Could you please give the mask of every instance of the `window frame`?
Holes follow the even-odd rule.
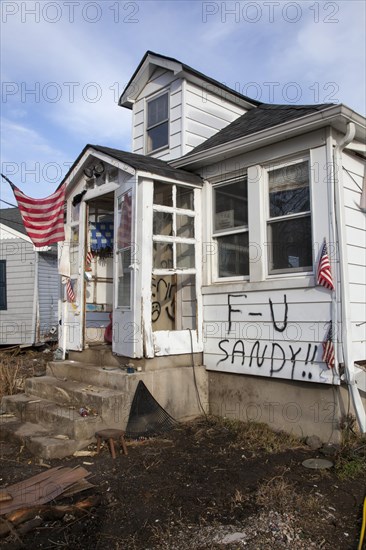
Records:
[[[165,149],[169,149],[170,145],[170,89],[166,89],[146,99],[145,104],[145,118],[146,122],[145,137],[145,149],[147,156],[157,152],[161,151]],[[149,127],[148,119],[149,109],[149,104],[165,95],[167,95],[167,118]],[[168,126],[167,137],[167,143],[160,147],[153,149],[149,150],[149,131],[160,126],[166,122]]]
[[[247,186],[247,205],[249,206],[248,174],[246,173],[226,180],[218,182],[212,185],[212,238],[217,251],[216,260],[214,264],[214,271],[213,269],[214,279],[218,282],[245,281],[249,281],[250,277],[250,264],[249,249],[250,245],[249,236],[250,231],[249,216],[249,209],[248,207],[247,216],[248,220],[246,225],[239,226],[235,228],[230,228],[222,230],[216,230],[215,227],[216,205],[216,189],[232,184],[237,183],[245,179]],[[218,238],[232,235],[243,234],[248,233],[248,253],[249,271],[248,275],[235,275],[226,277],[219,275],[219,251]]]
[[[177,182],[173,184],[167,183],[156,179],[153,184],[160,183],[171,186],[172,190],[172,206],[166,206],[153,203],[152,208],[154,218],[154,212],[160,212],[167,213],[172,215],[172,235],[165,235],[155,234],[152,229],[152,239],[153,243],[171,244],[173,248],[173,266],[170,268],[158,268],[154,266],[154,257],[153,255],[152,273],[155,275],[168,275],[173,273],[184,274],[192,274],[196,275],[198,267],[196,264],[197,259],[196,256],[197,238],[195,202],[193,202],[193,209],[186,209],[177,207],[177,187],[184,187],[193,191],[193,201],[195,201],[194,187]],[[177,267],[177,255],[176,244],[186,244],[194,246],[194,267],[188,268]],[[193,219],[194,237],[180,237],[176,236],[177,230],[177,215],[184,215]]]
[[[313,218],[312,183],[310,157],[307,155],[280,161],[263,167],[265,171],[265,196],[263,205],[265,210],[265,224],[266,246],[266,267],[267,279],[292,275],[312,275],[314,262],[313,249],[313,234],[314,236]],[[311,255],[312,257],[310,266],[289,268],[271,269],[270,265],[272,256],[272,242],[270,238],[270,225],[282,222],[306,218],[310,218],[310,239]],[[304,163],[308,163],[309,210],[273,217],[270,214],[270,201],[269,178],[270,172],[298,164]]]
[[[0,288],[5,290],[4,291],[4,300],[2,303],[0,300],[0,311],[5,311],[8,309],[7,306],[7,269],[6,260],[2,259],[0,261]],[[1,273],[2,271],[2,275],[1,277]]]

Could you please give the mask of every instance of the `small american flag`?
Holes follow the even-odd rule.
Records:
[[[93,260],[93,254],[91,250],[90,249],[87,253],[86,258],[86,264],[89,268]]]
[[[66,289],[67,297],[67,301],[72,303],[75,302],[75,296],[72,284],[70,279],[67,280]]]
[[[334,290],[334,285],[331,270],[326,241],[324,240],[320,258],[318,266],[317,275],[317,281],[318,285],[324,286],[326,288],[330,290]]]
[[[334,346],[332,338],[333,332],[332,326],[332,322],[330,322],[330,327],[328,331],[327,335],[323,343],[322,342],[323,348],[323,352],[322,359],[327,365],[329,369],[334,368],[335,364],[335,359]]]

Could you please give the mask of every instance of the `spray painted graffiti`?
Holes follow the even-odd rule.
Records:
[[[174,323],[175,319],[175,304],[176,284],[174,279],[172,276],[158,277],[152,276],[152,322],[155,323],[162,318],[171,322]]]
[[[317,359],[318,345],[311,343],[302,343],[286,342],[286,338],[280,341],[250,340],[243,338],[232,338],[231,334],[234,328],[234,324],[240,323],[239,319],[243,319],[244,311],[247,316],[262,316],[262,312],[248,311],[242,305],[238,306],[237,299],[247,298],[247,294],[228,294],[227,299],[227,337],[222,339],[218,342],[221,358],[217,361],[216,366],[223,364],[235,365],[235,372],[238,366],[243,368],[243,372],[257,371],[252,374],[261,374],[272,377],[282,377],[301,380],[313,380],[314,374],[311,369]],[[284,294],[282,303],[275,305],[272,300],[268,298],[269,313],[274,334],[283,333],[288,328],[289,306],[286,295]],[[322,371],[317,368],[317,382]]]

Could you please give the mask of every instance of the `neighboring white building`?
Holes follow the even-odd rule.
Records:
[[[18,208],[0,209],[0,345],[31,344],[38,343],[57,335],[58,319],[59,279],[57,265],[57,250],[56,246],[36,249],[26,233]]]
[[[366,213],[359,208],[365,177],[365,118],[343,105],[270,105],[251,100],[177,61],[148,51],[119,100],[121,106],[132,109],[132,153],[95,145],[86,146],[66,176],[68,241],[63,248],[63,275],[70,276],[76,301],[68,302],[64,283],[60,345],[63,349],[81,351],[91,343],[101,341],[111,313],[113,317],[113,353],[159,368],[169,358],[170,365],[189,365],[191,358],[207,368],[210,410],[215,414],[268,422],[278,427],[330,437],[342,415],[347,412],[347,397],[341,386],[341,374],[345,374],[361,428],[366,429],[360,365],[366,362]],[[335,293],[316,285],[316,271],[324,239],[327,243],[335,285]],[[321,356],[331,320],[335,329],[336,368],[328,369]],[[95,252],[91,267],[86,266],[86,252]]]

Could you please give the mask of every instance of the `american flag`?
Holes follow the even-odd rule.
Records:
[[[75,296],[72,284],[70,279],[68,279],[66,285],[67,301],[72,303],[75,302]]]
[[[61,186],[51,195],[42,199],[34,199],[27,196],[14,185],[11,183],[12,189],[18,205],[26,231],[35,246],[40,247],[47,246],[65,239],[64,230],[64,213],[65,191],[65,183]]]
[[[317,284],[323,286],[330,290],[334,290],[334,286],[328,254],[326,241],[324,240],[320,258],[318,266],[317,275]]]
[[[322,360],[327,364],[328,368],[334,368],[335,364],[335,359],[334,346],[332,338],[333,332],[332,326],[332,322],[330,322],[330,327],[328,331],[327,335],[323,343],[322,342],[323,347],[323,351]]]
[[[86,265],[89,269],[90,267],[90,266],[93,260],[93,254],[91,250],[89,250],[86,255]]]

